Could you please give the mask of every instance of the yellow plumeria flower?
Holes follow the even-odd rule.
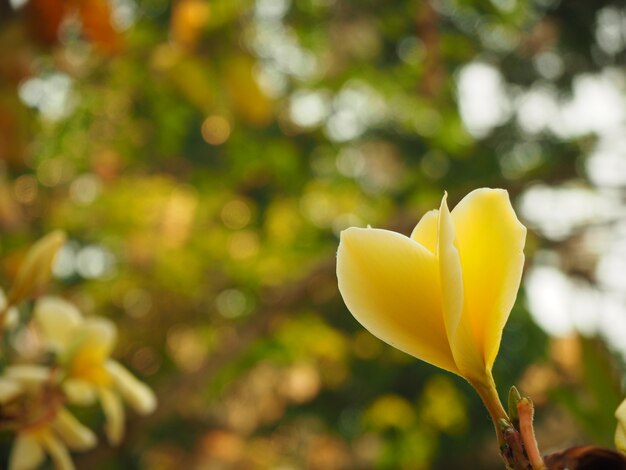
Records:
[[[151,389],[137,379],[123,366],[109,357],[116,341],[117,331],[113,323],[103,318],[85,319],[75,307],[62,299],[49,297],[40,299],[34,309],[35,320],[50,349],[56,353],[65,373],[63,381],[63,389],[70,403],[86,405],[94,401],[98,398],[102,406],[106,419],[105,431],[110,442],[117,445],[123,436],[124,424],[124,410],[122,398],[139,414],[150,414],[156,407],[156,398]]]
[[[93,432],[84,426],[69,412],[64,408],[59,408],[53,419],[34,424],[19,431],[13,445],[9,461],[9,470],[32,470],[41,466],[45,459],[46,454],[48,454],[57,470],[71,470],[75,468],[68,450],[84,451],[93,448],[97,441]]]
[[[432,210],[424,215],[409,237],[387,230],[367,228],[350,228],[342,232],[338,251],[337,270],[340,291],[349,310],[360,323],[377,337],[408,354],[466,378],[482,395],[495,393],[491,370],[499,349],[503,329],[515,300],[521,277],[524,260],[525,227],[518,221],[505,190],[483,188],[471,192],[450,212],[444,195],[439,210]],[[505,413],[498,404],[497,416]]]

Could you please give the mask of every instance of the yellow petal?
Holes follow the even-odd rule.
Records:
[[[626,400],[624,400],[617,409],[615,413],[615,418],[616,416],[618,422],[615,437],[615,442],[616,448],[622,452],[626,453]]]
[[[68,374],[72,378],[88,382],[96,386],[109,386],[112,380],[105,367],[106,362],[114,347],[117,331],[114,324],[106,319],[97,318],[86,320],[76,333],[75,344],[68,349],[70,362]]]
[[[19,311],[14,307],[10,307],[6,312],[5,317],[4,326],[7,330],[11,330],[15,329],[18,325],[19,321]]]
[[[441,309],[441,298],[436,259],[428,250],[406,236],[386,230],[350,228],[343,231],[338,251],[337,270],[339,289],[348,308],[355,318],[373,334],[396,348],[441,368],[457,373],[445,332]]]
[[[63,351],[75,338],[75,334],[77,329],[84,321],[80,313],[76,307],[63,299],[55,297],[43,297],[35,303],[34,315],[36,323],[49,346],[56,351]]]
[[[618,407],[615,413],[615,415],[616,419],[626,427],[626,399],[622,401],[622,402]]]
[[[452,218],[447,205],[447,193],[443,198],[439,212],[438,237],[437,255],[439,264],[439,272],[441,283],[443,315],[447,336],[455,363],[462,376],[468,379],[483,382],[487,375],[482,354],[482,348],[473,337],[467,317],[464,313],[464,293],[463,276],[459,251],[456,244],[456,236]]]
[[[92,405],[96,401],[97,395],[97,390],[93,383],[83,379],[73,378],[67,378],[62,384],[63,391],[69,403],[77,405],[86,406]]]
[[[16,380],[6,377],[0,377],[0,404],[5,404],[12,400],[21,394],[23,390],[23,388],[20,383]]]
[[[106,367],[122,396],[137,413],[143,414],[147,414],[151,413],[155,410],[157,403],[156,397],[153,391],[146,385],[133,376],[128,370],[116,361],[108,360]]]
[[[56,470],[74,470],[74,465],[67,448],[62,441],[51,432],[47,430],[40,434],[39,438],[42,444],[42,445],[50,456],[54,464]]]
[[[88,349],[90,355],[104,362],[111,354],[117,338],[117,328],[111,321],[101,318],[95,318],[86,320],[78,335],[80,339],[80,349]]]
[[[5,369],[5,377],[15,382],[19,383],[22,389],[28,391],[36,390],[40,388],[43,382],[49,381],[51,376],[51,371],[47,368],[48,367],[30,364],[25,364],[21,365],[9,366]]]
[[[7,300],[3,290],[1,288],[0,291],[0,309],[3,310],[7,307]]]
[[[423,246],[431,253],[435,254],[436,250],[439,211],[435,209],[425,213],[414,229],[411,235],[411,238]]]
[[[70,412],[62,407],[58,412],[52,426],[58,435],[69,448],[73,450],[87,450],[95,446],[97,441],[95,434],[88,428],[79,422]]]
[[[26,432],[22,432],[17,435],[11,453],[9,463],[9,470],[32,470],[38,468],[43,462],[45,455],[41,446],[34,436]]]
[[[523,251],[526,233],[526,229],[517,218],[505,190],[481,188],[471,192],[455,207],[451,214],[456,236],[455,242],[459,252],[463,279],[464,301],[464,315],[475,340],[481,348],[481,354],[487,369],[491,370],[499,348],[503,329],[516,298],[521,278],[524,261]]]
[[[124,423],[125,415],[123,405],[119,396],[109,388],[101,387],[99,390],[100,399],[106,420],[105,425],[105,432],[109,441],[113,445],[117,445],[121,442],[124,432]]]
[[[16,307],[10,307],[5,314],[4,327],[10,330],[14,329],[17,325],[19,321],[19,313]],[[7,306],[7,300],[3,290],[0,288],[0,311],[4,311]]]
[[[623,453],[626,453],[626,429],[620,424],[618,424],[615,435],[615,445],[617,449]]]

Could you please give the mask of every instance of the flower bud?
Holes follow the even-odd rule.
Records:
[[[8,304],[13,305],[31,295],[39,293],[49,280],[51,276],[53,262],[58,251],[65,241],[66,237],[64,232],[58,230],[48,234],[36,242],[29,250],[18,272],[8,296]]]

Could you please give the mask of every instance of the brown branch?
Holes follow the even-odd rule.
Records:
[[[445,72],[442,63],[440,51],[440,37],[438,15],[430,1],[424,1],[419,9],[416,21],[417,36],[421,39],[425,49],[425,58],[423,62],[423,66],[422,75],[418,90],[419,94],[429,97],[434,97],[438,95],[443,86]]]

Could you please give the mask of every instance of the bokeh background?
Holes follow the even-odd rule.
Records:
[[[494,372],[502,396],[514,382],[536,402],[538,442],[544,452],[583,442],[612,446],[615,407],[621,401],[626,339],[626,10],[621,1],[555,0],[361,0],[0,0],[0,211],[2,271],[6,286],[25,247],[48,230],[62,227],[70,237],[59,257],[51,291],[72,300],[87,314],[106,315],[118,324],[121,336],[116,356],[158,392],[160,405],[154,416],[129,419],[127,439],[117,449],[105,445],[75,457],[79,469],[405,469],[500,468],[492,425],[476,394],[463,381],[393,350],[362,329],[347,311],[337,291],[334,264],[339,232],[346,227],[371,225],[408,233],[424,212],[437,206],[445,189],[452,204],[476,186],[506,187],[529,232],[524,283],[506,330]],[[6,460],[11,434],[4,433],[0,455]],[[86,423],[102,422],[98,412],[79,416]]]

